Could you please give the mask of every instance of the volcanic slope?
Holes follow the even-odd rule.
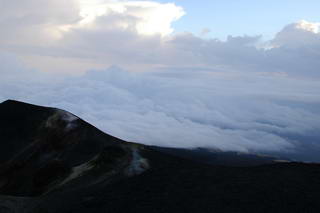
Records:
[[[198,154],[187,154],[193,151],[179,151],[166,148],[152,147],[134,143],[129,143],[104,133],[73,114],[60,109],[43,107],[10,100],[0,103],[0,212],[43,213],[66,213],[139,212],[201,212],[319,212],[320,168],[319,164],[307,164],[294,162],[276,163],[270,158],[253,163],[237,165],[230,165],[230,156],[225,164],[223,155],[219,154],[219,159],[216,164],[214,160],[207,164],[196,159]],[[213,151],[210,159],[215,159]]]

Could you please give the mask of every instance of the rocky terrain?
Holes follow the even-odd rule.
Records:
[[[204,149],[188,150],[155,147],[126,142],[102,132],[73,114],[60,109],[43,107],[10,100],[0,104],[0,213],[70,213],[138,212],[264,212],[319,212],[320,165],[294,162],[279,162],[274,158],[270,157],[210,151]]]

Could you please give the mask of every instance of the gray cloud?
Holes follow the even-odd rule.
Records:
[[[42,1],[36,0],[24,0],[18,1],[14,0],[12,1],[3,1],[0,3],[1,7],[0,28],[1,26],[1,38],[0,45],[9,48],[13,46],[33,46],[31,45],[40,46],[51,44],[51,39],[59,35],[59,27],[75,23],[80,18],[77,11],[77,6],[74,0],[69,1],[53,0]]]
[[[320,41],[320,25],[319,23],[315,23],[309,22],[303,20],[298,22],[290,24],[284,27],[280,32],[276,34],[275,38],[271,41],[272,44],[279,47],[280,46],[294,49],[295,48],[311,48],[315,46],[319,49]]]

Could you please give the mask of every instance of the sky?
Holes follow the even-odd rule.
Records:
[[[258,1],[204,1],[189,1],[185,0],[167,1],[93,0],[1,0],[0,5],[0,102],[10,98],[31,103],[65,109],[86,120],[105,132],[125,140],[170,147],[205,147],[228,151],[263,153],[301,153],[296,157],[303,160],[320,160],[318,153],[320,149],[320,21],[316,13],[320,5],[315,1]]]
[[[229,35],[239,36],[246,35],[263,35],[266,39],[270,39],[287,24],[306,19],[314,22],[319,21],[318,9],[320,8],[320,2],[316,0],[303,1],[297,0],[283,0],[279,1],[273,0],[264,0],[260,1],[246,0],[239,1],[231,0],[220,1],[212,0],[204,0],[199,3],[199,1],[179,0],[175,2],[184,8],[187,12],[186,16],[182,19],[173,24],[176,30],[181,32],[190,31],[196,34],[201,35],[202,30],[206,28],[212,30],[209,36],[213,36],[224,40]],[[169,1],[161,1],[165,3]]]

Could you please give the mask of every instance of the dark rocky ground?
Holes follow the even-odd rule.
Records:
[[[13,101],[8,101],[0,104],[0,195],[0,212],[51,213],[82,213],[87,212],[100,213],[111,212],[115,213],[130,212],[193,212],[226,212],[230,213],[245,212],[320,212],[320,165],[294,162],[274,163],[273,158],[250,155],[236,155],[232,153],[219,153],[199,149],[194,151],[145,146],[126,142],[108,135],[69,113],[57,109],[40,107]]]

